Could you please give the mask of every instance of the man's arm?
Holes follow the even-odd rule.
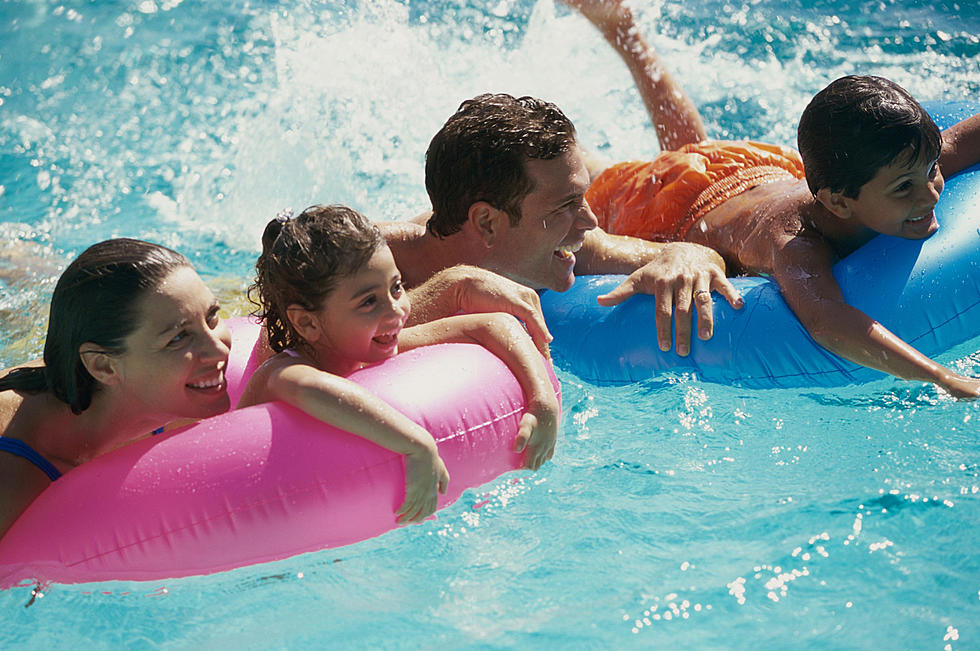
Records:
[[[597,298],[602,305],[614,306],[637,294],[653,294],[657,303],[657,336],[661,350],[670,350],[672,343],[672,313],[677,336],[677,353],[685,357],[690,349],[692,302],[696,307],[699,339],[706,340],[713,335],[713,305],[710,293],[717,290],[736,310],[742,306],[742,300],[737,291],[725,276],[725,263],[718,253],[707,247],[690,243],[658,243],[625,236],[611,235],[597,228],[588,233],[582,248],[576,255],[576,274],[629,274],[628,278],[614,290]]]
[[[484,269],[467,265],[457,265],[436,273],[429,280],[408,292],[413,306],[407,326],[426,323],[460,313],[506,312],[523,322],[535,345],[542,354],[550,358],[548,345],[553,339],[545,323],[537,293],[527,287]]]
[[[980,380],[960,375],[929,359],[862,311],[846,303],[831,267],[832,254],[826,242],[818,237],[795,236],[778,246],[774,256],[774,275],[788,304],[802,324],[817,343],[838,355],[859,364],[885,372],[901,378],[935,383],[957,398],[976,399],[980,394]]]

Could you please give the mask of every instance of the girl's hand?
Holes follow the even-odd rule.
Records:
[[[560,417],[556,398],[553,394],[531,402],[521,419],[515,443],[514,451],[525,453],[525,467],[532,470],[537,470],[546,461],[552,458],[558,433],[558,428]]]
[[[431,443],[405,455],[406,481],[406,493],[404,502],[396,512],[398,524],[407,524],[421,522],[433,514],[436,510],[438,493],[445,494],[449,481],[449,474],[439,454],[435,442],[430,437]]]

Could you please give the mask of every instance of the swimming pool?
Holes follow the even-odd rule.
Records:
[[[975,648],[980,646],[980,454],[978,405],[954,402],[928,386],[891,380],[832,390],[751,390],[708,384],[684,374],[617,388],[596,388],[561,370],[566,415],[556,458],[538,473],[514,473],[465,495],[433,521],[351,546],[214,576],[164,582],[55,586],[28,608],[29,588],[0,593],[0,647],[276,647],[341,645],[361,647],[784,648]],[[534,94],[558,102],[576,123],[582,140],[612,158],[644,157],[656,144],[623,66],[583,21],[544,2],[232,2],[222,7],[169,0],[139,0],[121,3],[6,2],[0,11],[0,366],[38,354],[43,307],[64,262],[92,242],[114,235],[138,235],[186,252],[236,313],[264,223],[282,207],[344,202],[379,220],[405,217],[426,209],[421,162],[427,141],[462,99],[487,90]],[[980,96],[980,12],[974,4],[779,2],[644,3],[639,16],[706,116],[709,132],[722,137],[752,136],[792,145],[796,117],[813,91],[849,71],[890,76],[922,99]],[[964,372],[980,374],[980,339],[941,358]]]

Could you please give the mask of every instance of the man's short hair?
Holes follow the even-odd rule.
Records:
[[[525,163],[527,159],[551,160],[571,150],[577,141],[574,126],[558,107],[551,103],[527,96],[518,98],[505,94],[483,94],[464,102],[433,138],[426,154],[425,183],[434,211],[426,226],[430,233],[442,237],[458,232],[467,219],[469,207],[481,200],[508,214],[511,224],[517,224],[521,217],[520,204],[534,186],[526,171]]]
[[[855,199],[861,189],[882,168],[900,159],[910,166],[920,159],[931,160],[937,158],[941,149],[941,135],[939,129],[925,110],[904,88],[887,79],[874,76],[846,76],[834,81],[816,95],[803,112],[798,129],[798,148],[803,159],[808,186],[814,195],[823,187]]]

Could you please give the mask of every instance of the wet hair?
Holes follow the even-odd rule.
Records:
[[[798,148],[803,159],[808,186],[814,195],[823,187],[856,199],[861,187],[873,178],[880,169],[894,162],[912,165],[917,161],[937,159],[941,149],[941,135],[937,126],[920,104],[902,87],[887,79],[874,76],[846,76],[834,81],[816,95],[803,112],[798,129]]]
[[[262,237],[262,252],[256,263],[256,279],[248,290],[249,299],[259,307],[251,313],[264,320],[270,346],[276,352],[308,346],[287,319],[287,307],[297,305],[311,311],[319,309],[339,280],[361,269],[384,242],[379,229],[354,209],[338,205],[308,207],[295,218],[278,217],[268,222]]]
[[[42,366],[14,369],[0,380],[0,391],[13,389],[34,393],[47,391],[69,406],[74,414],[79,414],[89,407],[99,384],[89,373],[82,362],[79,347],[90,341],[110,354],[125,353],[124,341],[140,325],[140,299],[160,285],[174,270],[192,266],[186,257],[168,248],[136,239],[121,238],[103,241],[91,246],[78,256],[60,276],[52,296]]]
[[[425,168],[425,184],[434,211],[426,226],[433,235],[444,237],[459,231],[467,219],[468,212],[473,203],[484,201],[508,214],[512,226],[520,222],[520,202],[535,188],[524,166],[527,159],[551,160],[569,151],[577,143],[574,125],[554,104],[530,97],[515,98],[507,94],[484,94],[463,102],[433,138],[426,153]]]

